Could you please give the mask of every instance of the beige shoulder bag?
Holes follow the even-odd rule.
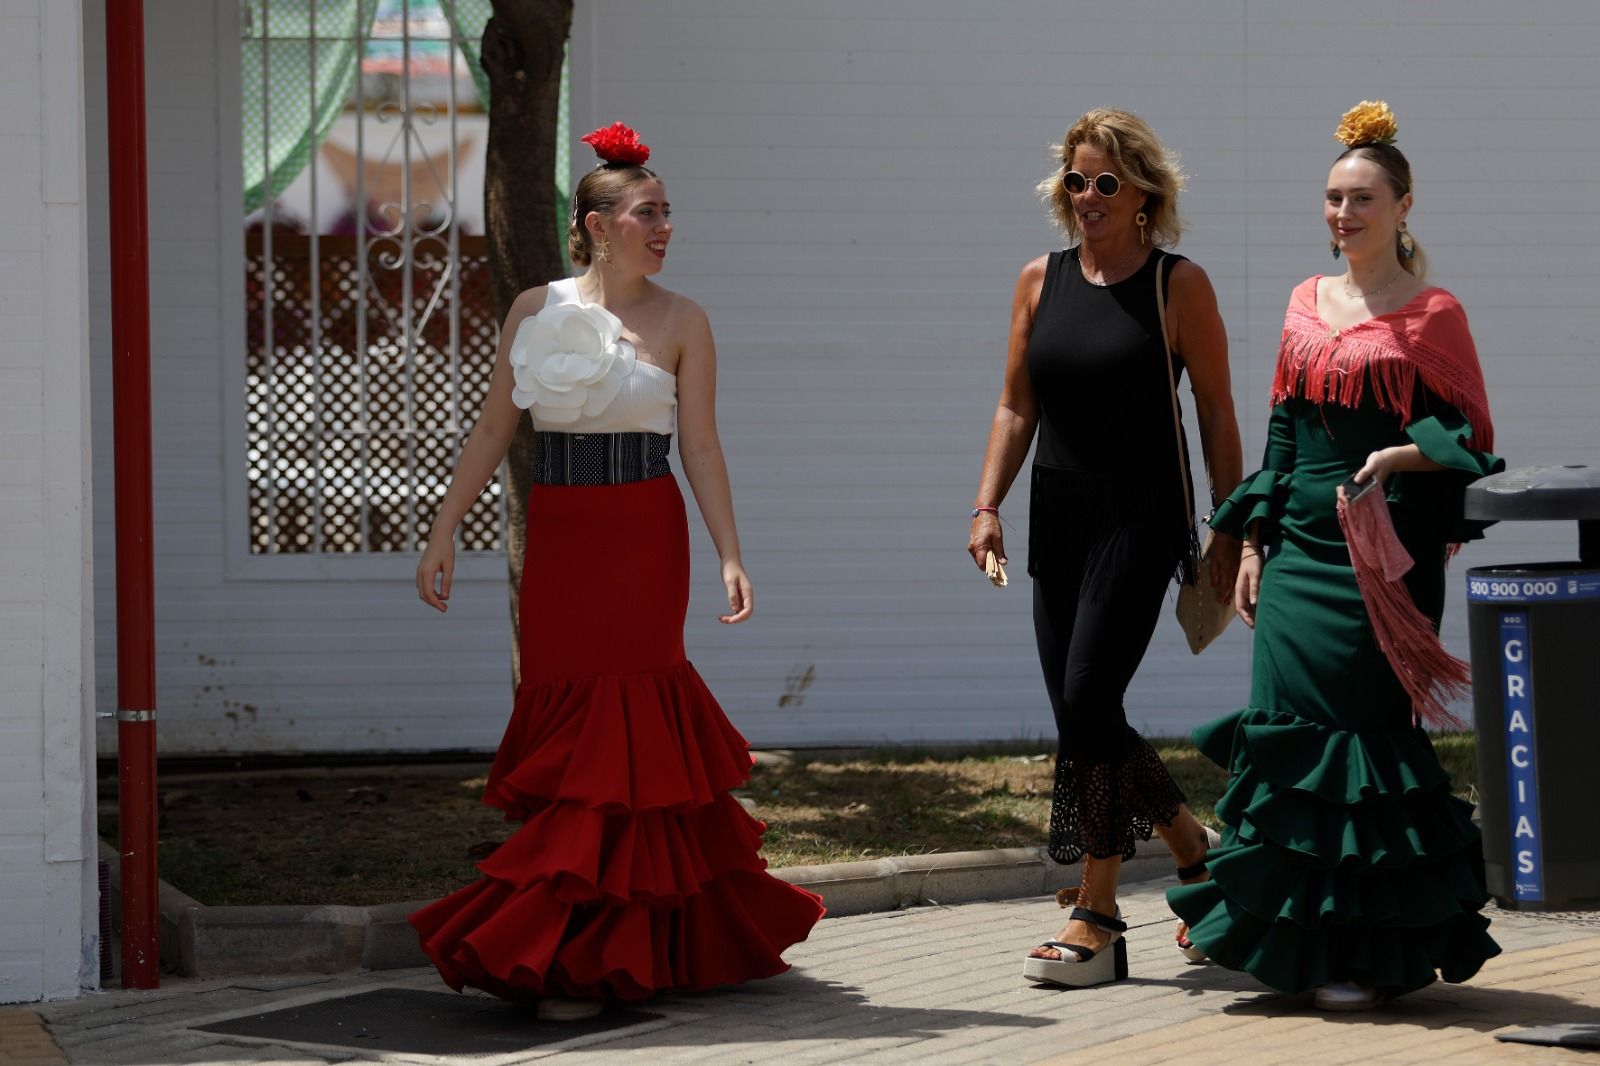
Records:
[[[1180,583],[1176,606],[1176,615],[1192,653],[1198,655],[1220,635],[1235,614],[1230,596],[1219,603],[1210,585],[1208,560],[1213,537],[1208,529],[1204,548],[1191,556],[1189,571],[1191,579]],[[1189,471],[1184,459],[1186,452],[1178,395],[1167,328],[1163,279],[1165,254],[1157,252],[1156,295],[1159,321],[1168,376],[1185,510],[1185,520],[1192,531],[1195,515]]]

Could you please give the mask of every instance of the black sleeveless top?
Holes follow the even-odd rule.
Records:
[[[1154,250],[1134,275],[1105,287],[1084,280],[1077,247],[1050,254],[1025,357],[1039,412],[1031,504],[1029,572],[1038,577],[1043,565],[1063,556],[1079,556],[1121,529],[1135,525],[1159,532],[1160,551],[1174,567],[1186,554],[1193,526],[1185,511],[1178,440],[1173,426],[1172,401],[1154,286],[1159,263],[1165,288],[1179,256]],[[1172,353],[1173,381],[1180,379],[1185,365],[1177,352]],[[1077,572],[1086,560],[1079,558],[1069,568]]]

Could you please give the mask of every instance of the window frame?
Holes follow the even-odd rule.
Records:
[[[245,277],[246,240],[241,201],[231,194],[243,188],[241,5],[224,3],[217,6],[215,93],[220,186],[218,227],[221,270],[222,390],[224,579],[234,581],[393,581],[411,579],[422,554],[419,550],[384,552],[251,552],[248,474],[248,428]],[[493,551],[457,551],[454,581],[506,582],[508,575],[504,546]]]

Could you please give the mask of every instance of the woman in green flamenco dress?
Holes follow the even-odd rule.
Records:
[[[1399,541],[1415,563],[1385,603],[1410,613],[1438,662],[1451,662],[1437,645],[1449,546],[1481,536],[1483,526],[1461,519],[1464,486],[1499,468],[1481,373],[1463,311],[1452,295],[1423,281],[1422,256],[1404,222],[1412,203],[1410,166],[1392,142],[1395,125],[1386,105],[1362,102],[1339,128],[1347,149],[1331,169],[1324,207],[1335,255],[1349,264],[1344,276],[1310,278],[1295,289],[1286,314],[1263,465],[1218,508],[1211,526],[1245,538],[1235,606],[1255,632],[1250,706],[1196,731],[1199,748],[1232,774],[1216,812],[1225,825],[1222,844],[1208,855],[1209,880],[1170,889],[1168,901],[1181,920],[1180,945],[1288,994],[1314,990],[1319,1008],[1359,1010],[1434,981],[1465,981],[1500,950],[1487,931],[1480,839],[1467,803],[1457,799],[1421,725],[1449,719],[1439,695],[1449,684],[1419,671],[1385,626],[1385,608],[1351,560],[1359,537],[1344,533],[1345,483],[1379,482]]]

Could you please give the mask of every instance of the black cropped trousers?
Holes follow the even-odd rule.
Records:
[[[1070,863],[1085,855],[1132,858],[1136,839],[1149,839],[1153,825],[1171,824],[1185,798],[1151,746],[1128,723],[1123,697],[1145,654],[1164,605],[1174,569],[1171,531],[1152,524],[1134,524],[1113,530],[1089,551],[1089,557],[1041,568],[1034,586],[1034,622],[1040,662],[1059,737],[1049,851],[1058,862]]]

